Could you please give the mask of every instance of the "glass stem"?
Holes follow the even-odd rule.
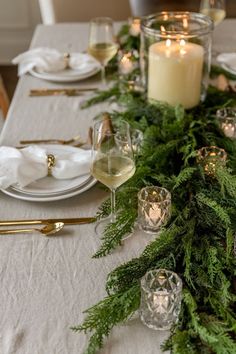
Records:
[[[116,200],[115,191],[116,193],[115,189],[112,189],[111,192],[111,212],[110,216],[111,222],[115,222],[116,220]]]
[[[102,65],[101,68],[101,77],[102,85],[105,90],[106,87],[106,80],[105,69],[105,65]]]

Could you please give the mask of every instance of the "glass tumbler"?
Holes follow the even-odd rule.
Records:
[[[143,323],[150,328],[156,330],[169,330],[173,324],[177,323],[181,307],[182,293],[182,281],[178,275],[171,271],[162,269],[148,271],[141,280],[141,295],[140,316]]]
[[[148,233],[155,233],[159,232],[162,226],[166,224],[171,214],[171,195],[169,191],[164,188],[160,187],[153,186],[149,186],[143,188],[138,194],[138,222],[140,229]]]
[[[216,172],[217,166],[225,166],[226,164],[227,155],[224,149],[220,148],[216,146],[210,146],[208,147],[203,147],[197,151],[197,162],[203,167],[204,171],[205,174],[211,177],[214,177]]]
[[[230,138],[235,139],[236,137],[236,108],[235,108],[227,107],[229,108],[224,108],[217,110],[216,115],[217,118],[219,122],[221,128],[225,135],[226,136]]]

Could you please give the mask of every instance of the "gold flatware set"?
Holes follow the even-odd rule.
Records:
[[[64,218],[56,219],[58,218],[44,219],[39,219],[17,220],[8,220],[0,221],[0,226],[12,226],[35,225],[46,225],[42,228],[30,228],[10,229],[0,230],[0,235],[26,233],[38,232],[46,236],[50,236],[55,234],[62,230],[65,225],[75,225],[92,223],[96,221],[96,217],[82,217],[80,218]]]

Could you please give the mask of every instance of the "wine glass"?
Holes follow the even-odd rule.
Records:
[[[226,15],[225,4],[225,0],[201,0],[200,7],[200,11],[201,13],[209,16],[213,21],[215,25],[217,25],[221,22],[222,22]]]
[[[97,60],[101,63],[101,78],[104,87],[106,85],[105,72],[105,68],[107,64],[116,54],[118,49],[118,45],[115,41],[113,26],[113,20],[108,17],[98,17],[91,20],[90,23],[89,44],[88,49],[89,54],[93,56]]]
[[[101,234],[104,230],[107,224],[116,220],[115,195],[116,189],[132,177],[135,172],[135,165],[128,123],[122,120],[112,120],[108,118],[100,120],[94,125],[93,136],[92,161],[91,170],[91,174],[99,181],[108,187],[111,192],[111,213],[108,218],[98,221],[95,230],[97,234]]]

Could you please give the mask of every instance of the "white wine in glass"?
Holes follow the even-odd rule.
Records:
[[[99,221],[96,227],[96,232],[101,235],[106,225],[111,222],[115,222],[116,218],[115,201],[115,190],[132,177],[135,172],[135,165],[129,129],[129,125],[127,122],[120,120],[112,121],[109,129],[106,120],[100,120],[94,125],[93,136],[93,144],[92,157],[91,174],[99,181],[108,187],[111,191],[111,213],[109,217]]]
[[[97,60],[101,63],[101,72],[103,85],[105,86],[106,83],[105,78],[105,68],[108,62],[114,57],[118,50],[118,45],[115,41],[113,26],[113,22],[111,18],[105,17],[100,17],[90,20],[90,26],[89,41],[88,50],[89,54],[93,56]]]
[[[200,12],[210,17],[213,21],[215,25],[217,25],[221,22],[223,21],[226,16],[225,4],[225,0],[201,0],[200,8]]]

